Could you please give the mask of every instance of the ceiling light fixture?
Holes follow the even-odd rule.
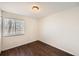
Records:
[[[35,5],[33,5],[32,8],[33,11],[36,12],[39,10],[39,7]]]

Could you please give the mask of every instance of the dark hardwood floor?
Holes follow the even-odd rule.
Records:
[[[58,49],[47,44],[40,41],[37,41],[24,45],[17,47],[4,51],[2,51],[1,56],[73,56],[73,55]]]

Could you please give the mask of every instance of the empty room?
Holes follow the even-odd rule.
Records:
[[[0,56],[79,56],[79,2],[0,2]]]

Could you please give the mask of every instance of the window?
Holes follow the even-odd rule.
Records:
[[[24,34],[24,21],[22,20],[9,18],[4,18],[3,21],[3,36],[13,36],[20,35]]]

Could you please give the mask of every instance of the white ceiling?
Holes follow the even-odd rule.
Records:
[[[10,12],[18,14],[23,15],[30,17],[39,19],[40,18],[46,17],[48,15],[56,13],[70,8],[77,7],[79,6],[79,3],[77,2],[40,2],[36,3],[30,2],[0,2],[0,8],[8,12]],[[33,13],[32,9],[32,5],[34,4],[38,5],[40,9],[39,12],[35,13]]]

